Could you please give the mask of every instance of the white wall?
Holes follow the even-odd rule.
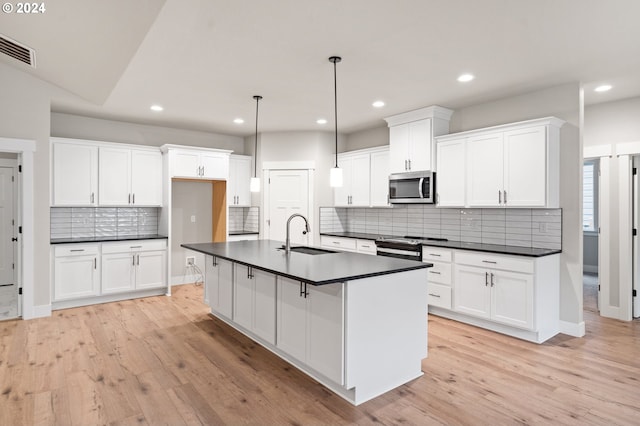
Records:
[[[344,151],[349,151],[380,146],[389,145],[389,129],[384,121],[380,127],[372,128],[346,135]]]

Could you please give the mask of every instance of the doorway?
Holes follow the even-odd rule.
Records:
[[[313,223],[311,215],[312,209],[311,170],[293,169],[283,170],[266,170],[265,201],[265,222],[263,227],[266,239],[284,241],[286,236],[286,224],[289,217],[293,214],[297,213],[305,216],[313,228]],[[313,245],[313,237],[309,233],[303,234],[304,226],[304,220],[293,220],[290,225],[290,238],[292,244],[305,245]]]
[[[590,159],[583,162],[583,282],[583,305],[585,310],[598,313],[600,304],[599,279],[599,255],[600,251],[599,226],[600,211],[599,194],[599,180],[600,176],[599,169],[599,159]]]
[[[20,309],[19,288],[16,264],[18,252],[17,225],[17,197],[18,193],[17,162],[17,154],[4,154],[0,155],[0,320],[17,318],[21,314]]]

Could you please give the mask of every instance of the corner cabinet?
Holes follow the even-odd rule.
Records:
[[[389,148],[383,147],[346,152],[338,155],[338,164],[343,170],[343,186],[334,189],[334,205],[338,207],[372,207],[388,205]]]
[[[449,121],[454,111],[438,106],[431,106],[386,118],[390,131],[389,138],[390,152],[389,173],[401,173],[411,171],[436,170],[434,137],[448,133],[449,129]]]
[[[534,207],[559,208],[559,133],[564,121],[553,117],[539,119],[498,126],[439,137],[437,141],[438,170],[437,187],[438,206],[447,207]],[[464,170],[454,163],[454,155],[459,155],[463,146],[464,156],[461,162],[465,165]],[[460,188],[464,188],[464,199],[462,196]]]
[[[231,151],[225,150],[213,149],[190,147],[178,145],[162,145],[161,150],[169,156],[169,172],[170,178],[180,178],[210,180],[227,180],[229,177],[229,158]]]

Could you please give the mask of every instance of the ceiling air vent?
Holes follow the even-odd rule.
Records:
[[[5,54],[19,61],[29,65],[35,68],[35,54],[34,50],[18,43],[2,34],[0,34],[0,52]]]

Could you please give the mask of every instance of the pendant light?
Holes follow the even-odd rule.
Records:
[[[335,130],[335,167],[330,170],[330,187],[343,187],[343,171],[338,165],[338,142],[337,119],[337,87],[336,64],[342,60],[342,58],[337,56],[333,56],[329,58],[329,61],[333,63],[334,67],[334,110],[335,114],[334,118]]]
[[[255,139],[254,144],[255,142],[254,157],[254,175],[250,181],[250,192],[260,192],[260,178],[257,177],[257,154],[258,122],[258,108],[259,102],[262,98],[262,96],[256,95],[252,98],[256,100],[256,109],[255,132]]]

